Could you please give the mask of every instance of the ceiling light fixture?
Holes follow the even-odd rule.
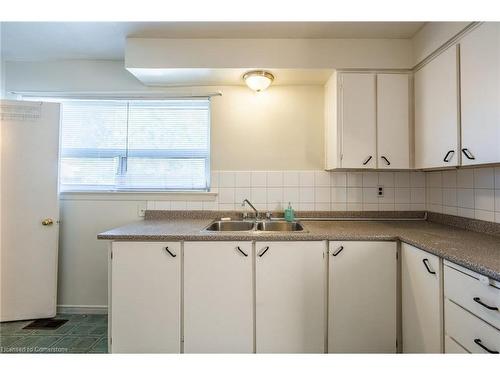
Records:
[[[269,87],[274,79],[274,75],[269,72],[260,70],[258,71],[251,71],[244,74],[243,79],[249,88],[257,92],[263,91]]]

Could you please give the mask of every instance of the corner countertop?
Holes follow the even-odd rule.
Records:
[[[348,241],[353,240],[387,241],[398,240],[412,245],[494,279],[500,281],[500,237],[471,231],[447,225],[425,221],[302,221],[305,232],[208,232],[203,229],[214,220],[210,218],[197,219],[187,218],[169,218],[171,219],[145,220],[107,231],[99,234],[97,239],[120,241],[235,241],[334,240]]]

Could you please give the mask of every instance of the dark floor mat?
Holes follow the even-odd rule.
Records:
[[[39,319],[22,328],[25,329],[39,329],[50,330],[54,330],[58,328],[67,322],[69,320],[63,319]]]

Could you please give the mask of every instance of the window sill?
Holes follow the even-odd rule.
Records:
[[[190,191],[164,191],[166,192],[153,191],[149,192],[145,191],[141,192],[129,191],[94,191],[72,191],[70,192],[63,192],[59,194],[60,200],[85,200],[94,201],[98,200],[107,201],[187,201],[214,201],[217,196],[218,192]]]

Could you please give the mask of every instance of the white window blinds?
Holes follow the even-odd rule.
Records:
[[[62,191],[177,190],[205,190],[209,189],[210,123],[210,107],[208,99],[134,100],[62,100],[61,166],[60,173],[60,187]]]

